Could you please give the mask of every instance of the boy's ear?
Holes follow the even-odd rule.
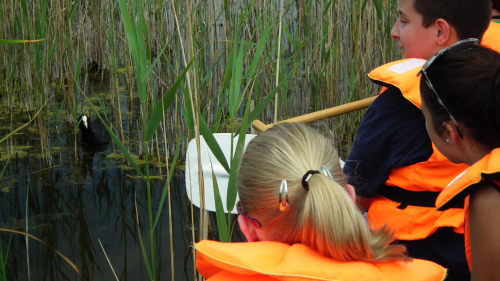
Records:
[[[446,47],[458,41],[458,37],[457,37],[455,29],[445,20],[441,18],[440,18],[436,20],[434,24],[436,32],[436,43],[441,46]]]

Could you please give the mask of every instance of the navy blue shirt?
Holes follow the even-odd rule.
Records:
[[[420,109],[404,98],[399,89],[395,88],[389,88],[376,98],[366,112],[358,129],[353,145],[345,163],[343,170],[347,177],[347,182],[355,187],[357,195],[368,198],[373,198],[380,194],[380,189],[388,178],[390,171],[395,168],[408,166],[420,162],[427,161],[433,152],[431,142],[426,131],[424,117]]]
[[[353,185],[356,189],[357,195],[368,198],[373,198],[380,194],[389,174],[392,169],[411,165],[420,162],[427,161],[432,154],[432,145],[425,128],[425,120],[420,109],[404,98],[399,89],[395,88],[389,88],[376,98],[365,114],[359,128],[354,142],[344,167],[344,172],[347,176],[347,182]],[[447,281],[455,281],[470,280],[470,273],[465,255],[464,235],[455,233],[453,227],[440,228],[426,239],[398,242],[405,245],[409,256],[433,261],[448,269]]]

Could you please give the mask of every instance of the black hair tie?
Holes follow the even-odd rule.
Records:
[[[310,170],[305,173],[305,174],[302,178],[302,184],[303,188],[307,191],[309,191],[309,187],[308,183],[312,176],[312,175],[317,174],[321,173],[320,172],[316,170]]]

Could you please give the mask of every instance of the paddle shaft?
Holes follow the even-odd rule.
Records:
[[[288,122],[292,122],[305,124],[320,120],[327,118],[336,116],[340,115],[354,111],[366,108],[375,100],[376,96],[345,104],[331,108],[311,113],[288,119],[276,123]],[[274,126],[274,124],[270,124],[266,125],[258,120],[252,121],[252,127],[258,131],[263,132],[270,128]]]

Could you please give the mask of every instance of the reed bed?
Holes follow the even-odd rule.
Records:
[[[230,120],[226,120],[228,84],[225,76],[235,38],[243,42],[257,43],[267,25],[273,26],[261,59],[259,72],[252,93],[252,99],[257,103],[276,86],[276,74],[279,70],[279,81],[284,78],[289,70],[305,59],[278,96],[278,119],[284,119],[356,100],[376,94],[377,90],[366,78],[366,73],[380,64],[397,58],[389,33],[395,17],[394,1],[336,0],[284,0],[279,68],[276,67],[278,48],[280,1],[256,1],[251,4],[246,1],[178,1],[173,1],[180,24],[181,37],[185,47],[192,46],[190,56],[194,57],[193,82],[198,95],[197,103],[208,124],[218,132],[226,131]],[[125,89],[132,93],[136,90],[133,76],[134,70],[118,6],[117,1],[63,1],[47,0],[35,1],[24,0],[20,1],[2,1],[0,15],[3,24],[0,28],[0,37],[10,39],[48,39],[42,42],[22,45],[0,44],[2,92],[8,99],[7,110],[12,110],[16,103],[25,110],[34,111],[40,108],[49,97],[54,85],[63,86],[66,102],[62,113],[67,122],[74,122],[75,117],[72,111],[79,112],[84,99],[78,93],[79,73],[85,72],[107,84],[113,94]],[[152,107],[171,86],[184,66],[182,51],[176,28],[173,7],[171,1],[143,0],[147,29],[145,51],[149,63],[160,57],[148,81],[148,102]],[[356,114],[335,120],[334,133],[340,139],[347,135],[351,141],[361,114]],[[169,128],[183,128],[185,123],[180,106],[185,100],[180,96],[178,105],[167,109]],[[274,106],[268,106],[259,119],[266,123],[273,122]],[[251,46],[241,63],[244,70],[249,67],[256,46]],[[195,16],[187,27],[188,7]],[[238,24],[243,24],[243,30],[235,37]],[[244,23],[239,22],[245,13],[249,13]],[[116,101],[114,111],[118,112],[120,103]],[[122,128],[117,117],[115,129]],[[41,114],[41,119],[51,119]]]
[[[155,229],[160,214],[152,211],[152,201],[170,202],[170,181],[175,162],[170,166],[169,159],[183,158],[184,144],[193,138],[208,137],[211,133],[228,132],[244,134],[253,118],[269,123],[354,101],[377,94],[379,89],[370,82],[366,75],[373,67],[398,58],[389,31],[396,18],[395,0],[277,0],[273,1],[185,0],[104,0],[100,1],[42,0],[5,0],[0,3],[0,39],[45,40],[21,44],[0,44],[0,96],[4,103],[2,121],[6,126],[5,150],[8,155],[14,154],[16,142],[11,136],[15,131],[13,112],[25,112],[29,118],[29,126],[38,133],[43,157],[43,168],[51,167],[57,163],[51,145],[58,136],[48,133],[55,125],[58,131],[63,124],[75,131],[75,120],[81,112],[92,113],[108,123],[113,136],[115,151],[125,155],[124,159],[144,180],[148,205],[147,226],[139,240],[150,280],[158,279]],[[335,139],[342,156],[346,156],[362,116],[361,111],[314,123],[319,130]],[[150,190],[150,164],[166,168],[159,172],[168,175],[161,197],[155,197]],[[200,223],[198,233],[192,228],[192,241],[206,238],[211,218],[202,208],[197,216]],[[231,240],[232,217],[217,215],[218,235],[224,240]],[[89,90],[89,80],[100,82],[110,95],[104,98]],[[234,180],[241,149],[237,148],[235,158],[231,159],[230,182]],[[74,145],[75,160],[77,155],[76,134],[73,139],[65,141]],[[139,115],[131,115],[132,108],[139,108]],[[145,167],[139,167],[136,161],[145,161]],[[250,113],[250,104],[258,110]],[[0,254],[0,268],[5,263]],[[138,133],[130,134],[130,128]]]

